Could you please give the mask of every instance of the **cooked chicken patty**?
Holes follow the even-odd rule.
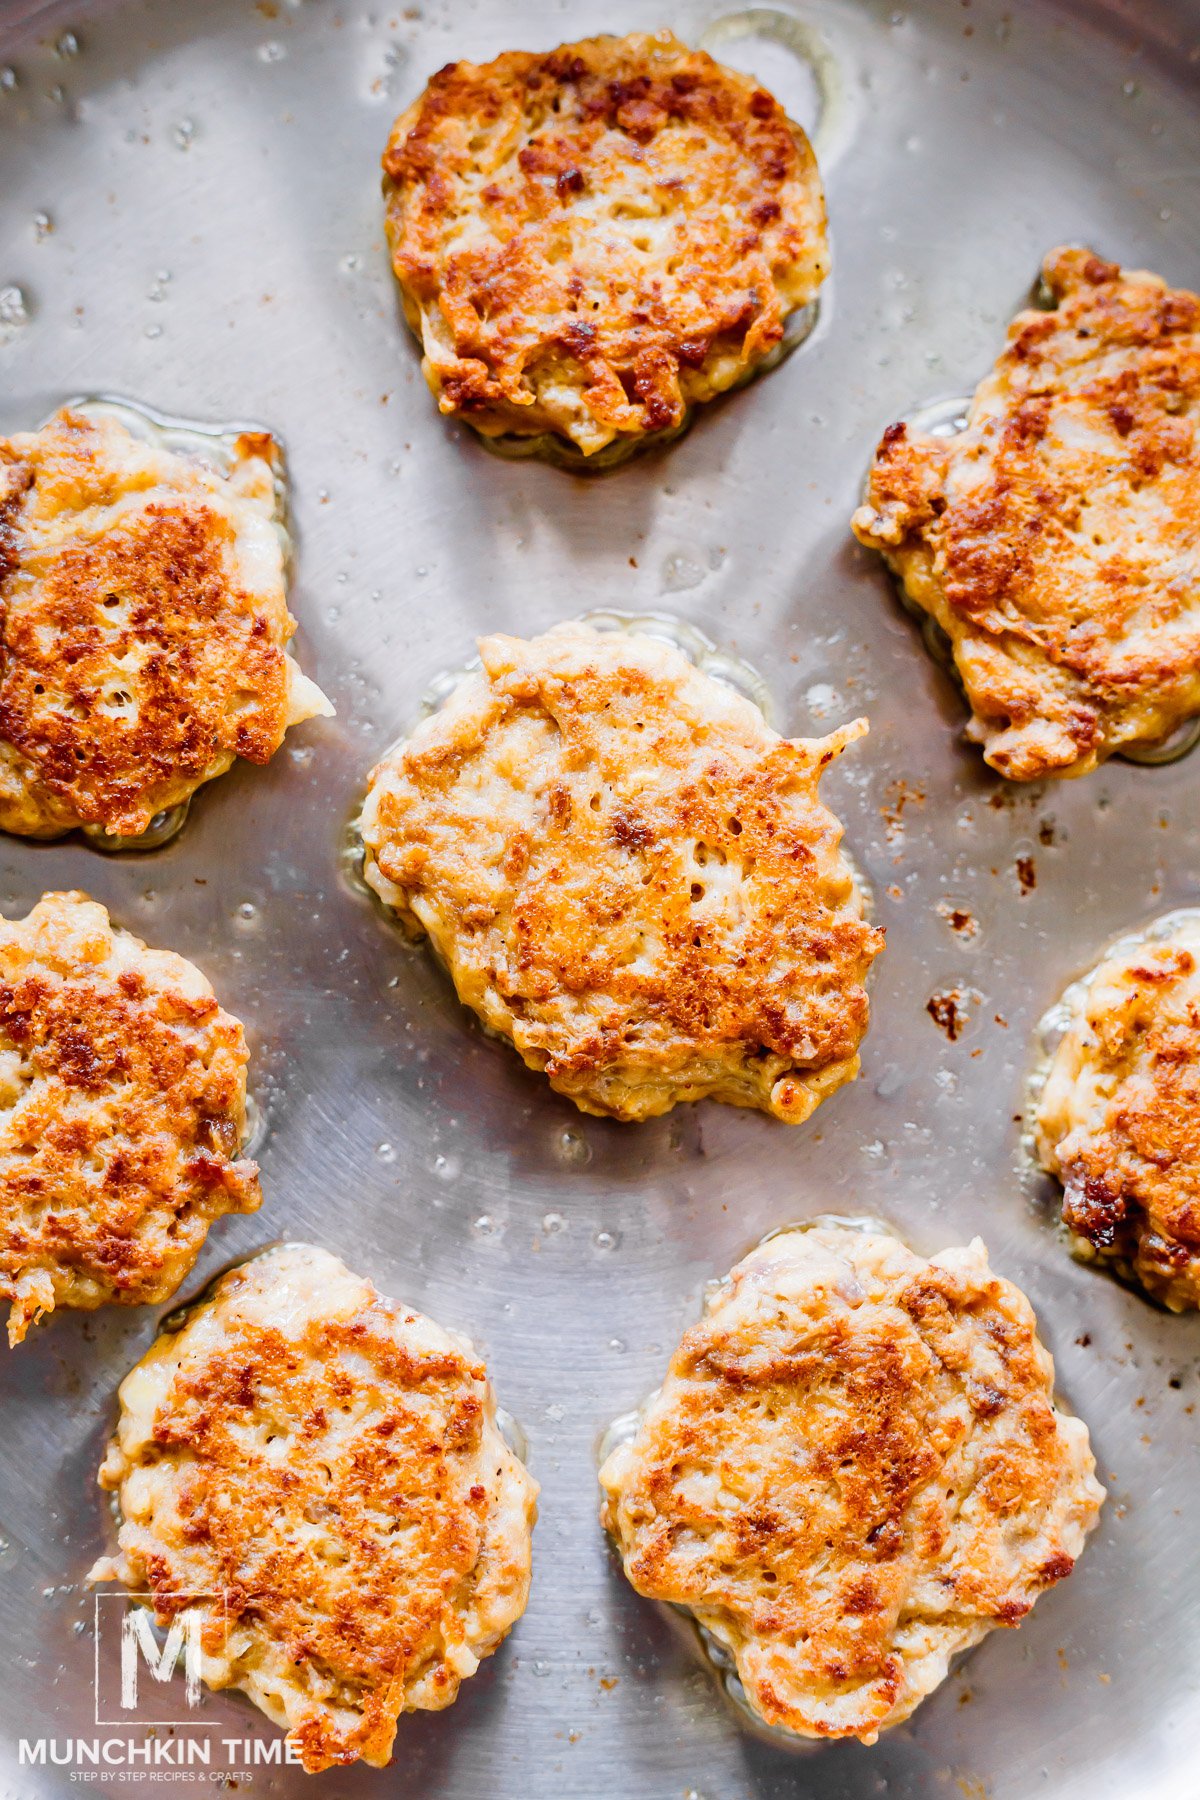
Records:
[[[394,126],[384,158],[387,233],[409,323],[423,346],[423,370],[443,413],[459,416],[485,436],[555,437],[585,456],[678,431],[694,406],[739,383],[782,345],[786,318],[812,300],[828,269],[824,200],[811,146],[774,98],[757,83],[665,33],[587,39],[543,54],[508,53],[483,66],[456,62],[442,69]]]
[[[1200,298],[1145,272],[1125,272],[1082,249],[1053,250],[1043,270],[1054,309],[1022,311],[1010,326],[1006,350],[974,395],[965,429],[950,438],[917,435],[899,423],[885,433],[853,529],[862,542],[883,552],[913,606],[930,615],[946,634],[973,713],[966,732],[1000,773],[1015,780],[1087,773],[1111,753],[1160,745],[1200,711]]]
[[[163,1334],[120,1386],[120,1423],[99,1476],[120,1505],[119,1555],[96,1563],[89,1580],[116,1580],[144,1597],[162,1625],[187,1608],[200,1615],[203,1678],[212,1688],[237,1687],[288,1733],[309,1772],[357,1761],[386,1764],[401,1711],[444,1708],[520,1617],[527,1600],[537,1485],[500,1436],[485,1366],[465,1340],[383,1297],[326,1251],[291,1243],[226,1275],[176,1332]]]
[[[1200,914],[1183,915],[1168,933],[1118,949],[1070,993],[1070,1021],[1053,1058],[1035,1110],[1037,1145],[1042,1164],[1064,1184],[1063,1216],[1081,1253],[1117,1264],[1174,1312],[1200,1307]]]
[[[142,834],[156,814],[179,803],[240,758],[267,763],[292,724],[333,709],[285,652],[295,627],[285,601],[285,535],[277,512],[278,449],[268,434],[245,433],[235,441],[229,473],[131,434],[117,419],[64,409],[39,431],[0,440],[0,829],[42,838],[83,826],[118,837]]]
[[[465,677],[450,699],[374,770],[362,819],[367,881],[416,933],[427,932],[464,1002],[585,1112],[641,1120],[705,1095],[801,1122],[822,1099],[856,1074],[869,1011],[863,981],[883,935],[863,920],[861,896],[840,850],[841,825],[817,798],[820,774],[865,727],[863,720],[818,740],[782,740],[751,703],[695,667],[678,649],[649,637],[571,624],[527,642],[499,635],[481,640],[482,673]]]
[[[16,1345],[39,1315],[62,1306],[92,1309],[107,1302],[145,1305],[171,1296],[196,1259],[213,1220],[230,1211],[250,1212],[260,1204],[257,1166],[238,1157],[246,1135],[246,1045],[242,1024],[221,1009],[208,981],[192,963],[114,928],[103,906],[76,892],[46,894],[22,921],[0,920],[0,1298],[10,1302],[9,1341]]]
[[[644,1410],[636,1437],[613,1450],[602,1468],[603,1522],[616,1538],[628,1580],[644,1596],[686,1607],[733,1659],[749,1706],[769,1724],[806,1737],[855,1737],[867,1742],[908,1715],[947,1675],[951,1658],[998,1626],[1019,1624],[1044,1589],[1070,1572],[1103,1501],[1084,1424],[1054,1408],[1053,1368],[1026,1297],[991,1271],[981,1241],[924,1260],[884,1233],[828,1225],[788,1231],[767,1241],[735,1268],[673,1356],[665,1382]]]

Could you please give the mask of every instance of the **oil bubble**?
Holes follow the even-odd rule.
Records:
[[[29,304],[25,294],[19,285],[9,283],[0,287],[0,336],[12,334],[28,324],[30,316]]]
[[[668,556],[663,565],[661,581],[663,591],[669,593],[688,591],[700,585],[705,578],[706,571],[684,553]]]
[[[129,836],[108,833],[102,825],[88,825],[83,827],[83,833],[93,848],[109,853],[137,852],[157,849],[169,842],[181,831],[188,815],[190,799],[155,814],[145,832]]]
[[[569,1166],[580,1167],[586,1166],[590,1162],[592,1154],[591,1147],[582,1131],[569,1127],[562,1130],[558,1135],[555,1147],[559,1160]]]

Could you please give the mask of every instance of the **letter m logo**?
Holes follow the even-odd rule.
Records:
[[[155,1625],[153,1611],[145,1605],[145,1595],[109,1592],[95,1595],[95,1724],[100,1725],[146,1725],[214,1729],[217,1720],[205,1718],[201,1710],[204,1651],[223,1648],[227,1626],[226,1596],[218,1593],[176,1592],[155,1596],[172,1614],[166,1633]]]
[[[162,1684],[171,1680],[182,1654],[184,1663],[186,1704],[191,1708],[199,1704],[201,1683],[201,1614],[193,1609],[185,1610],[173,1619],[161,1649],[154,1635],[150,1613],[142,1607],[135,1607],[127,1613],[122,1623],[121,1646],[121,1707],[136,1712],[138,1704],[139,1659],[143,1659],[154,1680]]]

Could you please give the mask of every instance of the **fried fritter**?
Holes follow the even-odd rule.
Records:
[[[156,814],[180,803],[239,758],[267,763],[291,725],[333,709],[285,651],[296,624],[287,611],[284,580],[286,537],[278,517],[279,451],[267,433],[245,433],[237,439],[229,473],[136,437],[115,419],[62,409],[39,431],[0,440],[0,829],[37,837],[56,836],[80,825],[123,838],[140,835]]]
[[[763,87],[664,33],[588,39],[542,54],[510,52],[485,65],[449,64],[395,123],[384,159],[388,237],[409,323],[423,346],[423,370],[443,413],[460,417],[486,436],[555,437],[585,456],[678,432],[693,407],[738,384],[782,346],[786,318],[812,300],[828,269],[824,203],[815,160],[804,134]]]
[[[1056,306],[1018,314],[994,371],[976,390],[965,429],[950,438],[914,435],[902,424],[889,427],[877,452],[865,504],[853,517],[855,535],[884,554],[910,601],[945,631],[973,713],[966,733],[997,771],[1015,781],[1086,773],[1112,753],[1157,747],[1200,711],[1200,300],[1146,272],[1126,272],[1084,250],[1065,248],[1047,256],[1043,281]]]
[[[673,1356],[665,1383],[644,1410],[636,1437],[612,1451],[601,1472],[604,1524],[615,1536],[627,1577],[640,1594],[686,1607],[733,1659],[748,1704],[767,1723],[805,1737],[856,1737],[867,1743],[907,1716],[947,1675],[951,1658],[998,1626],[1018,1625],[1045,1588],[1069,1574],[1103,1501],[1084,1425],[1053,1406],[1053,1369],[1026,1297],[991,1272],[981,1241],[924,1260],[888,1234],[825,1225],[778,1234],[738,1265]]]
[[[573,624],[526,642],[501,635],[481,640],[482,674],[465,677],[449,701],[374,770],[362,821],[367,881],[415,932],[427,932],[463,1001],[585,1112],[640,1120],[706,1095],[797,1123],[857,1071],[869,1007],[863,981],[883,936],[862,918],[862,898],[840,849],[841,825],[817,798],[820,774],[866,726],[862,720],[824,739],[784,741],[750,702],[696,668],[679,650],[654,638]]]
[[[144,1304],[169,1298],[192,1266],[215,1219],[231,1211],[252,1212],[261,1202],[256,1164],[238,1157],[246,1136],[246,1043],[241,1023],[222,1010],[207,980],[193,964],[112,927],[105,907],[76,892],[46,894],[23,921],[0,921],[0,1297],[10,1302],[9,1340],[18,1344],[37,1315],[65,1306],[89,1309],[108,1302]]]
[[[1182,916],[1171,931],[1112,954],[1073,992],[1070,1023],[1053,1057],[1034,1115],[1041,1163],[1064,1184],[1063,1216],[1081,1253],[1116,1264],[1174,1312],[1200,1308],[1200,915]]]
[[[174,1333],[164,1333],[122,1383],[120,1423],[99,1477],[120,1504],[119,1555],[96,1564],[90,1580],[118,1580],[147,1601],[163,1624],[190,1606],[201,1618],[203,1678],[211,1687],[237,1687],[288,1734],[309,1772],[362,1760],[379,1767],[387,1762],[401,1711],[444,1708],[524,1612],[538,1487],[500,1436],[485,1367],[470,1345],[422,1315],[389,1301],[324,1250],[292,1243],[258,1257],[225,1277]]]

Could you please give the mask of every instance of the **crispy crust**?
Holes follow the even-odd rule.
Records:
[[[277,447],[266,433],[245,433],[237,440],[230,475],[140,440],[111,418],[94,419],[63,409],[42,430],[0,442],[0,829],[47,837],[86,823],[126,837],[144,832],[155,814],[180,802],[239,758],[262,764],[277,750],[289,725],[329,706],[284,653],[296,625],[285,606],[285,538],[276,516]]]
[[[817,798],[820,773],[865,726],[862,721],[822,740],[783,741],[750,703],[696,669],[678,650],[649,638],[567,625],[528,642],[499,636],[480,641],[483,674],[466,678],[448,703],[374,770],[362,822],[368,881],[414,930],[428,933],[463,1001],[585,1112],[643,1119],[705,1095],[797,1122],[858,1070],[858,1048],[868,1022],[865,972],[884,940],[862,917],[861,898],[839,849],[841,825]]]
[[[1145,272],[1125,272],[1084,250],[1066,248],[1047,256],[1043,277],[1057,307],[1018,314],[994,371],[976,390],[966,429],[951,439],[915,436],[902,425],[890,426],[878,448],[865,505],[853,517],[860,541],[883,552],[912,602],[946,631],[973,712],[967,733],[995,769],[1015,780],[1086,773],[1116,750],[1159,743],[1200,710],[1200,590],[1194,569],[1200,549],[1200,299]]]
[[[812,300],[827,270],[824,201],[809,142],[765,89],[665,33],[588,39],[545,54],[508,53],[485,65],[449,64],[395,124],[384,158],[387,232],[409,322],[423,344],[423,369],[443,413],[459,415],[484,435],[557,433],[589,456],[618,438],[634,440],[678,430],[691,407],[734,385],[780,345],[786,315]]]
[[[664,1386],[647,1406],[636,1439],[613,1451],[601,1472],[604,1524],[616,1537],[630,1583],[648,1597],[685,1606],[733,1655],[749,1704],[766,1722],[806,1737],[857,1737],[867,1742],[903,1719],[945,1678],[951,1658],[998,1626],[1018,1624],[1044,1589],[1069,1573],[1103,1501],[1084,1425],[1052,1405],[1053,1368],[1026,1297],[990,1272],[981,1242],[924,1261],[890,1236],[825,1226],[789,1232],[768,1241],[737,1267],[675,1353]]]
[[[120,1556],[97,1563],[89,1580],[116,1580],[144,1594],[162,1624],[202,1593],[203,1677],[212,1687],[239,1687],[290,1736],[309,1772],[354,1762],[387,1763],[401,1711],[445,1708],[483,1657],[494,1651],[526,1606],[537,1485],[499,1436],[485,1367],[465,1341],[384,1298],[325,1251],[289,1244],[229,1273],[175,1335],[163,1335],[122,1384],[120,1423],[99,1478],[121,1501]]]
[[[1200,920],[1184,923],[1162,940],[1142,943],[1105,960],[1074,997],[1071,1022],[1053,1058],[1037,1107],[1035,1120],[1040,1161],[1064,1184],[1063,1216],[1081,1250],[1122,1267],[1174,1312],[1200,1308]]]
[[[18,1344],[37,1315],[62,1306],[90,1309],[107,1302],[143,1304],[167,1299],[193,1265],[213,1220],[231,1211],[252,1211],[261,1203],[257,1166],[237,1157],[246,1133],[246,1044],[241,1024],[221,1009],[207,981],[193,964],[112,928],[105,908],[80,893],[50,893],[21,922],[0,921],[0,1297],[11,1302],[9,1343]]]

